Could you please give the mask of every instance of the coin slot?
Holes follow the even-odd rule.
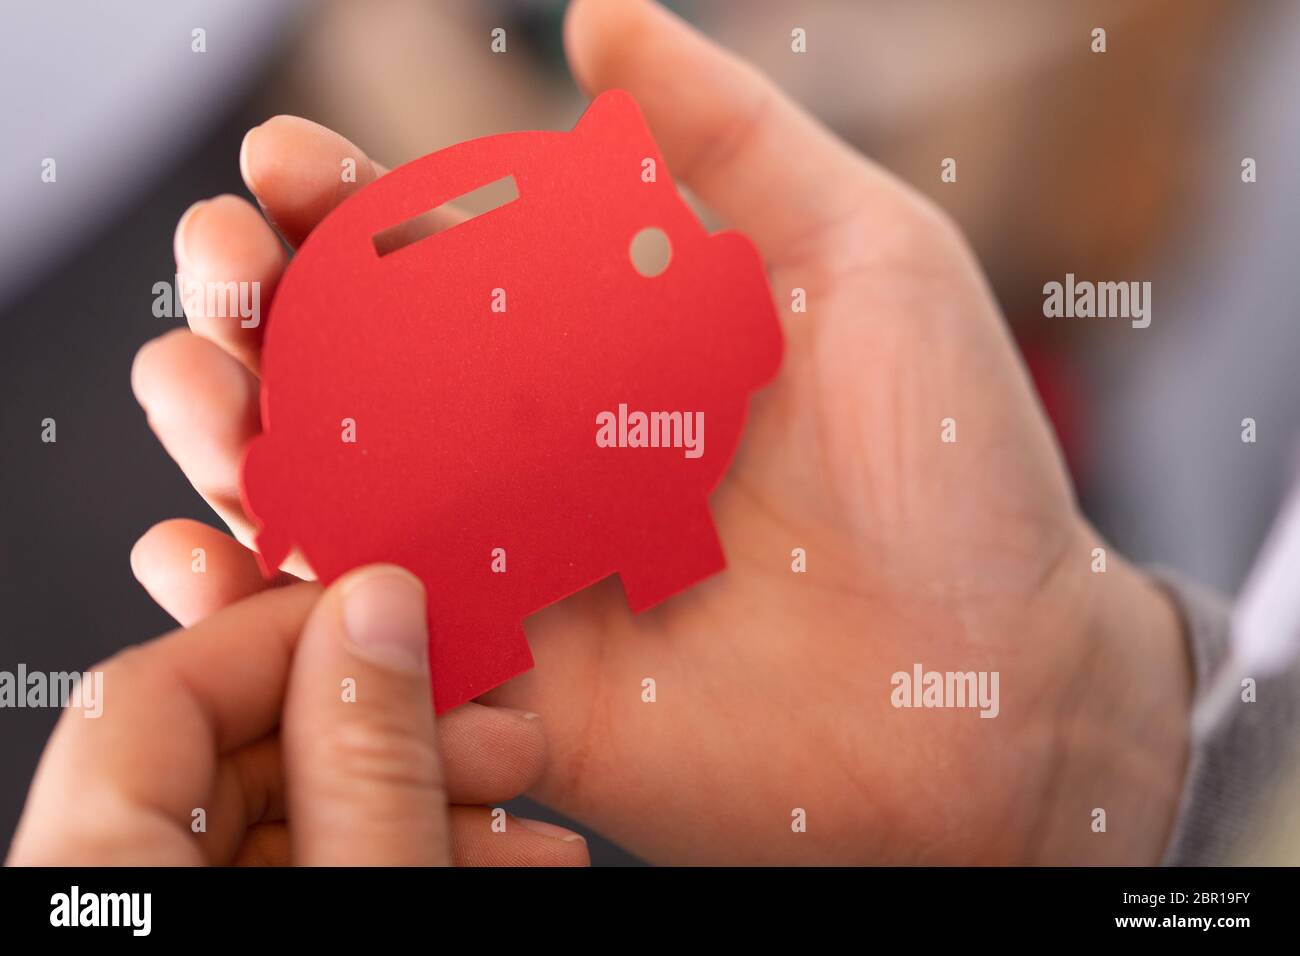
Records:
[[[375,234],[372,239],[377,254],[382,257],[393,253],[422,240],[465,224],[519,199],[518,187],[513,176],[507,176],[475,189]]]

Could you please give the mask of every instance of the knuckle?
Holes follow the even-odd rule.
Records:
[[[909,196],[905,211],[899,217],[899,228],[896,237],[900,248],[906,255],[933,254],[940,249],[953,249],[965,246],[965,237],[960,225],[946,209],[927,197],[914,195]]]
[[[96,665],[91,670],[102,674],[105,686],[128,687],[134,695],[154,692],[159,681],[159,670],[145,645],[133,645],[120,650]]]
[[[340,723],[322,735],[318,742],[319,755],[334,771],[333,778],[349,785],[354,782],[397,788],[441,792],[443,788],[440,764],[434,743],[413,732],[391,719],[365,719]]]

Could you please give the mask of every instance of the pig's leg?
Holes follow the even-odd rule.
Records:
[[[483,694],[533,666],[533,659],[524,632],[520,615],[507,609],[489,607],[449,616],[433,611],[430,617],[430,662],[435,710],[441,713]]]
[[[697,506],[661,517],[650,535],[635,542],[629,542],[629,547],[638,547],[638,552],[625,556],[619,573],[630,609],[637,612],[650,608],[696,583],[724,569],[727,563],[707,503],[703,502]]]

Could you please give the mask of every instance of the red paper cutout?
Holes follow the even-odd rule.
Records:
[[[780,330],[761,258],[750,240],[732,231],[709,236],[678,195],[635,103],[626,92],[599,95],[571,133],[523,132],[491,136],[443,149],[385,175],[339,205],[307,238],[277,287],[265,332],[261,405],[264,432],[246,450],[241,477],[244,506],[257,525],[261,567],[269,577],[296,545],[325,584],[363,563],[391,562],[412,570],[427,587],[433,696],[441,713],[533,666],[521,619],[616,572],[633,612],[647,609],[726,566],[707,504],[739,442],[750,392],[774,377],[782,355]],[[519,198],[474,219],[379,256],[375,235],[506,175],[514,177]],[[650,279],[633,269],[628,245],[646,226],[661,229],[671,241],[671,262]],[[680,419],[654,419],[660,447],[638,447],[638,412],[682,412]],[[704,415],[702,455],[688,447],[698,417]]]

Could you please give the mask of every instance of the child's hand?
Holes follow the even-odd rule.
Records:
[[[650,4],[580,1],[570,7],[565,37],[574,73],[590,92],[621,86],[636,95],[675,175],[764,251],[788,346],[777,382],[755,396],[742,448],[711,502],[730,569],[635,619],[609,580],[528,620],[537,667],[488,697],[544,714],[551,753],[536,795],[652,860],[707,862],[1155,862],[1171,825],[1182,773],[1190,679],[1175,613],[1166,597],[1113,553],[1105,574],[1091,573],[1096,535],[1080,517],[1053,438],[997,308],[963,240],[943,215],[829,134],[753,71]],[[164,446],[243,541],[251,538],[235,489],[239,452],[258,430],[258,331],[195,317],[191,328],[148,344],[136,362],[134,386]],[[281,234],[295,244],[349,191],[382,174],[352,143],[303,120],[279,117],[249,133],[240,159],[246,183]],[[177,232],[179,267],[197,280],[260,280],[267,289],[285,266],[273,229],[241,198],[221,197],[187,215]],[[891,675],[917,665],[940,671],[999,671],[1000,712],[991,720],[970,709],[918,710],[891,707]],[[242,553],[177,590],[158,564],[142,567],[141,580],[165,606],[212,605],[256,587],[252,555]],[[344,158],[357,158],[358,185],[339,184]],[[1090,832],[1094,807],[1107,809],[1108,835]],[[806,289],[807,313],[790,314],[792,288]],[[794,548],[807,551],[807,573],[791,572]],[[643,679],[656,681],[657,701],[642,701]],[[807,832],[791,831],[796,809],[806,810]]]
[[[266,590],[195,625],[123,652],[103,665],[103,710],[96,718],[75,707],[65,712],[43,756],[7,862],[18,865],[353,864],[586,865],[586,844],[577,835],[546,824],[506,818],[504,832],[496,832],[488,807],[463,805],[508,800],[533,783],[545,756],[539,721],[526,713],[468,703],[435,722],[430,700],[423,587],[411,574],[391,566],[373,566],[347,575],[322,594],[318,585],[303,583]]]

